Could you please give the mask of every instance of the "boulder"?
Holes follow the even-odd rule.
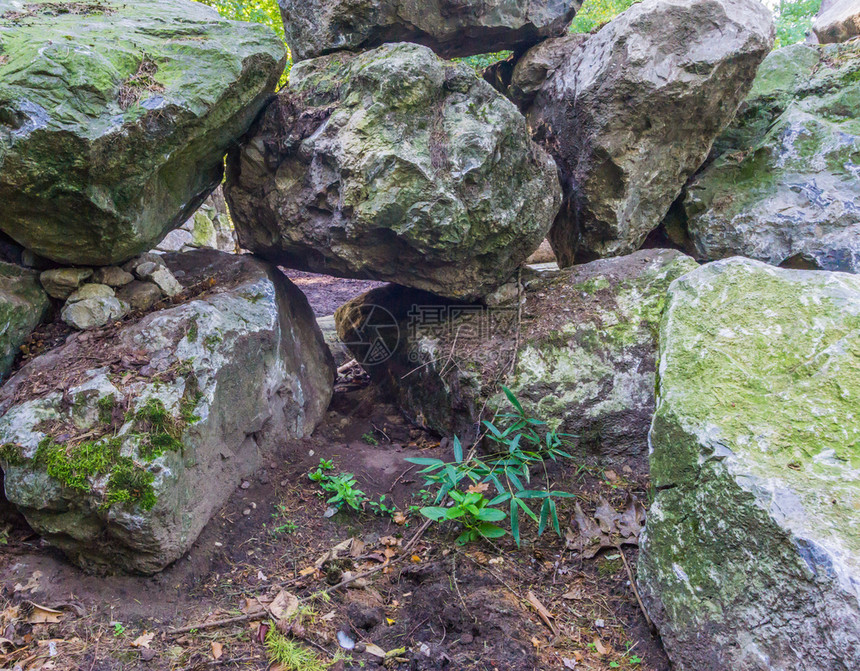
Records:
[[[545,237],[560,204],[560,189],[553,159],[529,139],[524,119],[512,104],[465,65],[440,60],[429,48],[411,44],[390,44],[362,54],[341,53],[299,63],[291,70],[291,86],[269,107],[243,146],[229,155],[226,194],[241,246],[283,266],[344,277],[390,281],[455,298],[479,298],[507,280]]]
[[[154,251],[163,253],[168,252],[181,252],[204,248],[211,248],[230,253],[236,253],[237,243],[234,229],[228,213],[226,203],[220,185],[205,202],[198,211],[179,228],[172,231],[157,245]]]
[[[83,331],[100,328],[120,319],[129,312],[129,305],[116,298],[113,290],[106,285],[88,284],[70,296],[61,311],[61,318],[66,324],[75,329]]]
[[[860,382],[860,278],[849,274],[777,269],[757,261],[736,258],[711,263],[675,281],[670,287],[660,331],[657,408],[650,435],[652,484],[656,493],[641,546],[638,576],[641,594],[675,668],[684,671],[810,671],[860,669],[860,477],[860,419],[857,412]]]
[[[860,272],[860,179],[857,167],[860,162],[860,43],[822,46],[794,45],[774,52],[764,61],[752,91],[735,121],[717,142],[712,160],[689,184],[681,205],[681,228],[694,255],[706,261],[741,255],[773,264],[804,268]]]
[[[47,315],[50,308],[50,301],[40,285],[37,273],[12,264],[0,262],[0,381],[7,376],[16,357],[29,336]]]
[[[90,268],[57,268],[41,272],[39,278],[42,286],[49,296],[56,299],[65,300],[70,296],[88,279],[93,276],[93,270]]]
[[[730,122],[753,81],[758,66],[774,44],[772,13],[756,0],[645,0],[618,16],[568,55],[540,90],[528,115],[533,134],[556,156],[566,200],[549,236],[561,265],[630,253],[641,247],[648,234],[657,227],[689,177],[703,164],[718,133]]]
[[[371,2],[356,0],[278,0],[286,29],[287,41],[295,60],[299,61],[342,50],[367,50],[389,42],[410,42],[426,45],[445,58],[461,57],[506,50],[522,50],[546,38],[563,35],[581,4],[581,0],[531,0],[525,3],[502,0],[430,0],[418,3],[411,0],[378,0]]]
[[[283,441],[309,435],[325,412],[332,392],[334,366],[305,297],[279,271],[252,257],[202,251],[166,256],[167,264],[192,287],[213,276],[215,283],[182,303],[103,331],[73,336],[62,346],[31,361],[0,390],[0,456],[7,498],[19,509],[34,529],[83,567],[153,574],[183,554],[241,481],[272,460]]]
[[[94,270],[93,278],[94,282],[98,283],[105,284],[111,287],[118,288],[126,285],[134,280],[133,275],[116,266],[108,266],[106,267],[98,268]]]
[[[165,234],[185,221],[221,181],[227,147],[245,132],[271,95],[285,63],[284,45],[273,31],[263,25],[222,20],[215,10],[189,0],[160,0],[156,2],[126,2],[118,0],[78,3],[70,10],[58,2],[0,0],[0,34],[4,48],[0,64],[0,201],[4,202],[0,229],[31,251],[63,264],[112,265],[152,248]]]
[[[117,293],[117,297],[128,304],[132,310],[143,312],[149,311],[153,307],[164,297],[160,288],[152,282],[143,282],[135,280],[120,289]]]
[[[855,0],[839,0],[827,8],[822,7],[822,11],[817,16],[813,25],[813,31],[821,44],[843,42],[860,35],[860,4]]]
[[[558,38],[549,39],[528,50],[516,63],[512,71],[510,82],[505,92],[507,96],[525,112],[530,106],[546,81],[560,66],[582,48],[589,36],[587,34],[575,33]]]
[[[443,435],[459,435],[464,441],[473,439],[478,422],[498,410],[507,411],[507,403],[497,384],[502,380],[516,394],[526,411],[560,432],[577,436],[576,456],[604,463],[647,456],[647,435],[654,406],[656,334],[666,290],[673,280],[698,266],[692,259],[672,250],[649,250],[618,258],[602,260],[559,271],[523,270],[522,313],[516,308],[520,292],[512,283],[493,307],[461,304],[393,285],[372,290],[340,308],[336,314],[339,335],[373,379],[396,402],[411,422]]]

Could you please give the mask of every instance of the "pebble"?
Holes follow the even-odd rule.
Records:
[[[251,508],[247,508],[242,511],[243,516],[249,516],[251,512]]]
[[[251,484],[249,481],[245,480],[246,481],[242,481],[241,486],[240,484],[241,489],[246,490],[250,488]]]
[[[260,474],[259,479],[260,483],[264,485],[269,483],[270,479],[268,474],[264,471]]]

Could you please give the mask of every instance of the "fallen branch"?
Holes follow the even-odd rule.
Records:
[[[627,572],[632,590],[642,613],[650,630],[653,634],[657,634],[657,629],[646,610],[637,588],[634,576],[621,546],[617,544],[617,548],[621,556],[625,568]]]
[[[237,623],[242,623],[267,615],[267,611],[262,608],[241,616],[212,621],[207,623],[200,623],[170,630],[166,633],[169,635],[175,635],[187,633],[195,630],[201,631]]]

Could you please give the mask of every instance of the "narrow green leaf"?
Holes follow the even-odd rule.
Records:
[[[513,406],[518,410],[521,415],[525,414],[523,408],[523,407],[512,391],[506,386],[502,385],[502,389],[508,399]]]
[[[463,450],[462,445],[458,437],[455,436],[453,440],[453,445],[455,461],[458,463],[462,463],[463,459]]]
[[[546,527],[550,510],[551,499],[546,498],[541,508],[540,520],[539,524],[538,535],[542,535]]]
[[[510,519],[512,535],[519,548],[521,543],[519,525],[519,510],[516,499],[512,498],[510,506]]]

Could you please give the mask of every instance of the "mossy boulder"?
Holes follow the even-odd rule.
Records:
[[[428,48],[412,44],[390,44],[358,55],[345,52],[301,62],[291,70],[291,85],[270,105],[242,147],[229,155],[226,194],[241,246],[283,266],[341,276],[390,281],[458,299],[478,298],[505,282],[545,238],[562,198],[553,159],[529,139],[525,121],[517,108],[465,65],[441,60]]]
[[[208,250],[165,256],[170,269],[180,275],[186,287],[185,302],[105,330],[74,336],[64,345],[31,361],[0,390],[0,465],[4,471],[6,497],[23,514],[32,527],[76,563],[89,569],[155,573],[182,555],[244,477],[271,461],[286,439],[308,436],[326,411],[332,392],[334,365],[305,297],[280,272],[249,256],[235,256]]]
[[[493,306],[460,304],[392,285],[371,291],[340,308],[336,314],[339,335],[371,376],[398,404],[410,421],[444,435],[459,435],[464,441],[474,437],[479,421],[508,406],[498,384],[504,383],[516,394],[526,411],[558,431],[576,436],[574,449],[579,457],[604,463],[647,456],[647,435],[654,406],[656,335],[666,290],[674,279],[698,267],[692,259],[672,250],[649,250],[614,259],[597,261],[565,270],[523,271],[522,309],[520,314],[516,284],[505,288],[509,299]]]
[[[753,82],[757,68],[773,46],[774,32],[772,13],[757,0],[645,0],[628,9],[578,46],[574,41],[568,55],[544,83],[527,115],[533,135],[554,154],[561,173],[565,202],[549,236],[560,265],[631,253],[639,248],[663,218],[689,178],[705,161],[717,136],[731,120]]]
[[[712,160],[688,185],[680,210],[680,239],[701,260],[713,260],[740,255],[787,267],[860,272],[860,116],[860,43],[827,46],[795,45],[771,53],[762,65],[752,91],[734,122],[717,142]]]
[[[273,31],[260,25],[223,20],[213,9],[189,0],[159,0],[153,3],[100,0],[66,3],[37,0],[26,3],[0,0],[0,201],[4,202],[0,229],[33,252],[63,264],[113,265],[152,248],[166,233],[183,223],[221,181],[224,156],[229,145],[245,132],[273,92],[285,62],[285,48]]]
[[[813,671],[860,668],[860,421],[860,277],[842,273],[778,269],[754,260],[736,258],[711,263],[675,281],[670,287],[660,330],[657,407],[650,435],[652,482],[658,494],[649,514],[637,575],[642,595],[671,659],[679,671]]]
[[[814,23],[813,28],[815,35],[821,43],[835,43],[844,42],[860,35],[860,5],[854,0],[838,0],[826,8],[822,5],[822,9]]]
[[[287,40],[297,61],[315,57],[342,50],[367,50],[389,42],[410,42],[426,45],[445,58],[468,56],[507,50],[522,50],[548,37],[563,35],[581,4],[580,0],[530,0],[526,3],[504,0],[382,0],[278,0],[286,29]]]
[[[0,381],[7,376],[15,358],[19,354],[20,348],[46,316],[50,308],[49,298],[40,285],[38,273],[16,265],[0,262]]]

